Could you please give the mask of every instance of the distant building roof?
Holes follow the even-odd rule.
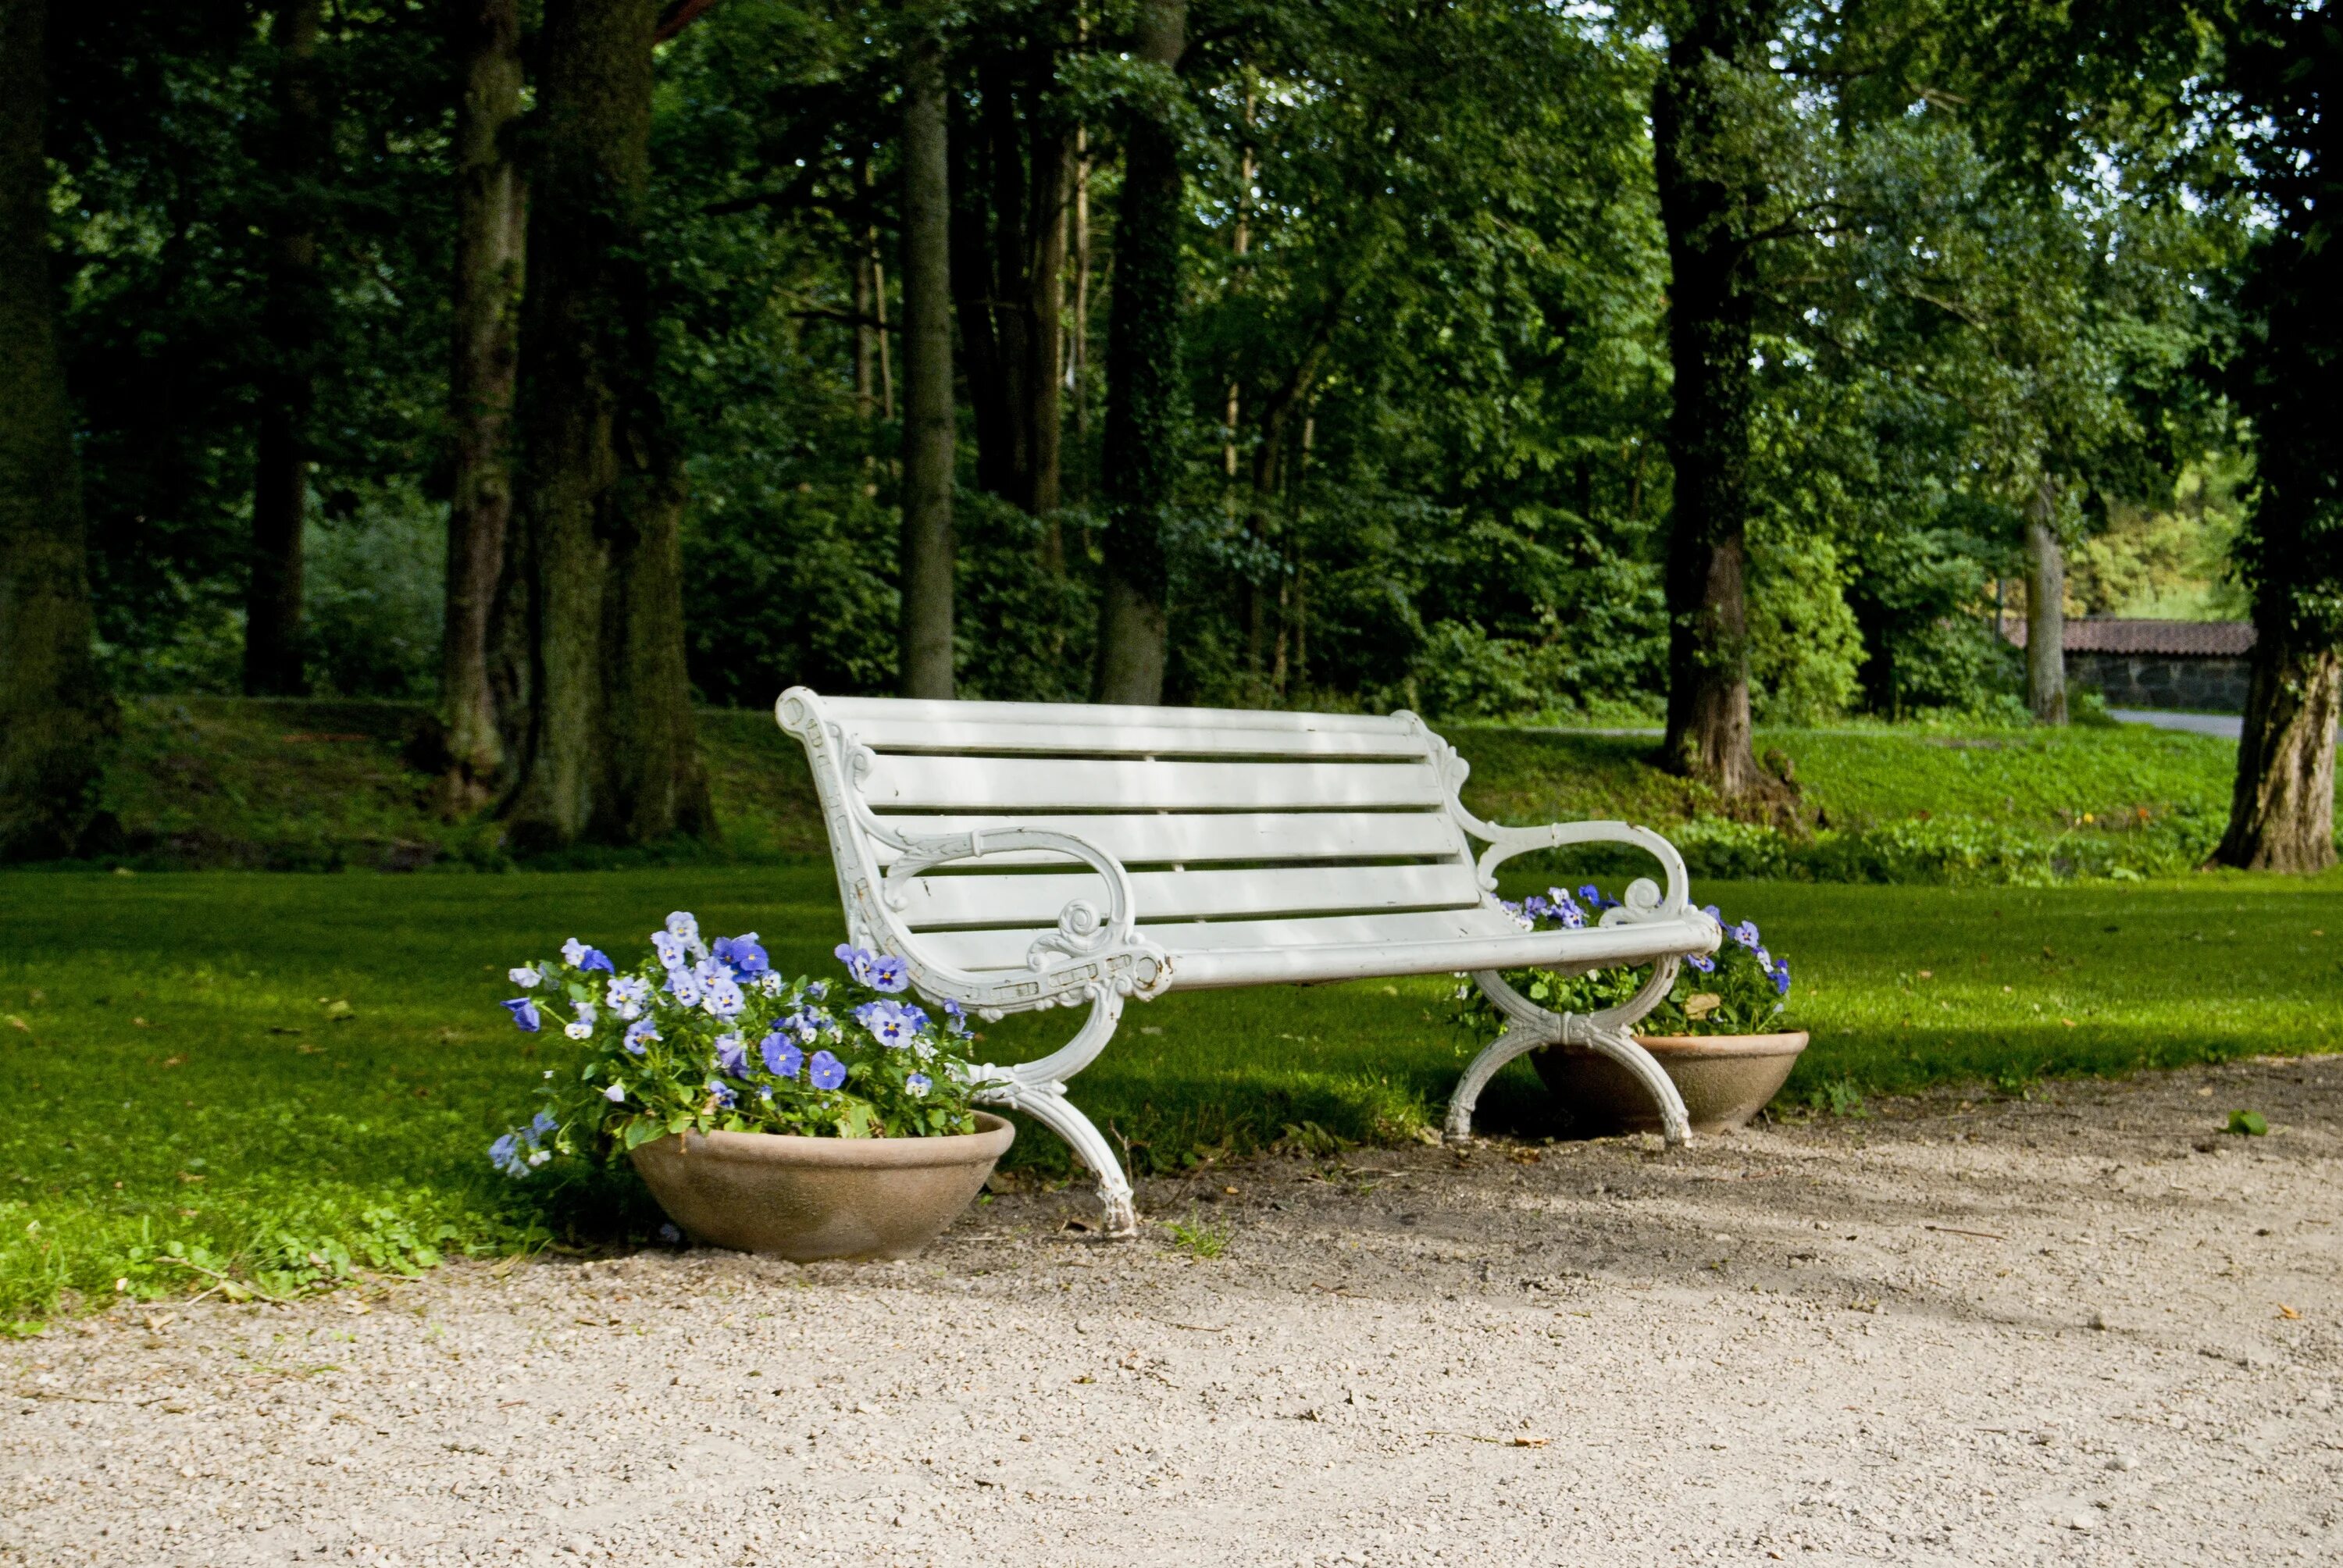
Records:
[[[2064,621],[2064,649],[2069,653],[2097,653],[2190,658],[2242,658],[2249,652],[2257,638],[2251,623],[2238,621],[2203,622],[2107,617],[2074,617]],[[2018,648],[2027,646],[2027,626],[2022,618],[2003,620],[2002,635]]]

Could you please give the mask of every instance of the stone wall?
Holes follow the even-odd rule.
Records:
[[[2110,707],[2241,713],[2245,709],[2250,661],[2237,658],[2099,653],[2069,651],[2065,658],[2069,687],[2098,689]]]

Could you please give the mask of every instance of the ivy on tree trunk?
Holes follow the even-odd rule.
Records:
[[[552,0],[545,13],[522,333],[518,419],[525,480],[516,520],[513,570],[526,627],[515,786],[506,809],[515,846],[529,849],[581,841],[636,843],[715,829],[697,742],[684,660],[679,533],[684,488],[679,457],[656,387],[657,345],[644,242],[657,0]]]
[[[1753,400],[1750,364],[1756,304],[1754,250],[1767,190],[1738,124],[1747,95],[1742,78],[1765,71],[1778,13],[1775,5],[1696,0],[1675,28],[1654,87],[1653,122],[1659,203],[1673,269],[1667,319],[1674,391],[1667,434],[1674,472],[1674,511],[1664,574],[1669,627],[1669,694],[1663,760],[1671,769],[1706,782],[1726,799],[1785,798],[1784,782],[1759,769],[1752,749],[1746,582]]]
[[[93,625],[79,469],[73,439],[75,415],[58,352],[55,294],[50,275],[49,173],[44,152],[47,102],[45,0],[0,0],[0,860],[69,855],[82,849],[94,817],[102,750],[115,715],[93,656]]]
[[[1180,409],[1186,387],[1181,370],[1182,266],[1184,182],[1179,136],[1166,106],[1139,106],[1129,115],[1110,315],[1102,484],[1106,525],[1094,695],[1101,702],[1151,705],[1161,701],[1167,632],[1165,525],[1182,465]],[[1185,45],[1186,0],[1141,0],[1132,54],[1167,75],[1176,70]]]

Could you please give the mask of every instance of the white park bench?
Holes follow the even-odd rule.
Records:
[[[1481,1089],[1511,1059],[1554,1041],[1584,1045],[1619,1061],[1653,1093],[1671,1144],[1689,1138],[1685,1111],[1672,1081],[1628,1030],[1666,995],[1683,956],[1716,949],[1717,925],[1688,902],[1687,872],[1672,844],[1648,829],[1597,820],[1516,829],[1483,822],[1458,800],[1468,765],[1417,717],[826,697],[793,687],[776,703],[779,725],[804,745],[827,827],[850,940],[904,960],[913,989],[933,1002],[953,1000],[982,1018],[1088,1003],[1090,1017],[1069,1044],[1030,1063],[981,1068],[982,1100],[1022,1111],[1058,1131],[1098,1177],[1109,1234],[1135,1231],[1131,1189],[1104,1136],[1066,1097],[1066,1081],[1101,1055],[1130,997],[1148,1000],[1172,990],[1470,972],[1510,1024],[1469,1066],[1451,1100],[1446,1133],[1465,1140]],[[1660,861],[1668,887],[1638,879],[1596,926],[1531,931],[1496,900],[1496,867],[1523,851],[1594,842],[1631,843]],[[1654,965],[1650,981],[1626,1004],[1584,1016],[1550,1013],[1504,984],[1500,970],[1534,965],[1569,973],[1620,963]]]

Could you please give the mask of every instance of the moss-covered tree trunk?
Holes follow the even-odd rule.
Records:
[[[1141,106],[1129,115],[1124,130],[1124,176],[1118,211],[1109,335],[1101,485],[1106,523],[1094,696],[1101,702],[1154,704],[1161,700],[1166,658],[1168,577],[1163,532],[1181,468],[1182,254],[1184,182],[1178,131],[1161,114]],[[1186,0],[1141,0],[1133,52],[1135,58],[1168,72],[1176,70],[1185,46]]]
[[[452,151],[456,170],[457,232],[451,290],[454,324],[448,385],[454,465],[448,526],[441,680],[442,714],[449,766],[446,784],[450,803],[460,808],[486,803],[498,781],[504,758],[490,675],[490,631],[512,508],[511,418],[518,364],[526,214],[525,196],[512,143],[522,92],[518,0],[466,0],[456,8],[453,45],[462,72]]]
[[[943,51],[940,40],[922,27],[907,45],[903,118],[903,214],[902,249],[904,434],[900,556],[901,598],[899,661],[900,689],[907,697],[950,699],[954,695],[954,542],[952,491],[956,441],[951,338],[951,221]]]
[[[2332,648],[2305,647],[2282,626],[2262,628],[2254,656],[2229,825],[2214,858],[2219,862],[2246,869],[2296,872],[2318,872],[2335,864],[2336,726],[2343,702],[2343,656]]]
[[[1674,391],[1667,437],[1674,472],[1674,508],[1664,575],[1670,624],[1668,711],[1662,762],[1673,770],[1705,781],[1727,800],[1784,796],[1785,786],[1757,765],[1752,748],[1746,586],[1753,400],[1750,360],[1757,299],[1754,249],[1768,190],[1745,143],[1746,78],[1765,72],[1778,9],[1773,5],[1697,0],[1684,7],[1654,86],[1653,121],[1658,196],[1673,268],[1667,316]]]
[[[264,150],[266,278],[261,326],[263,364],[256,384],[257,416],[243,683],[247,695],[291,694],[306,690],[301,640],[306,504],[311,460],[314,387],[327,313],[320,262],[318,196],[327,173],[327,126],[317,52],[324,0],[289,0],[275,11],[271,35],[275,61],[274,118]]]
[[[679,458],[656,388],[656,344],[644,236],[657,0],[555,0],[546,7],[528,234],[518,418],[524,478],[516,516],[514,566],[526,627],[521,720],[513,746],[518,779],[506,806],[512,840],[524,850],[588,840],[630,844],[715,828],[693,727],[684,654],[679,534],[684,491]]]
[[[46,0],[0,0],[0,860],[75,853],[94,817],[102,749],[114,713],[92,655],[93,620],[72,405],[59,357],[49,246],[49,182],[44,139],[49,93],[45,65]]]

